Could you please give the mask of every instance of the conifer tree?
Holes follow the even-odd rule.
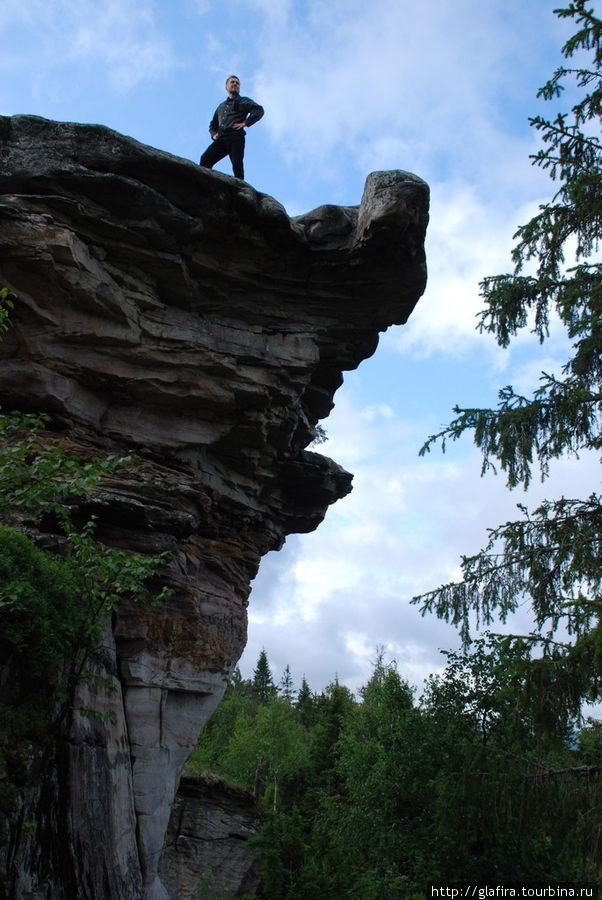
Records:
[[[480,288],[485,304],[478,326],[505,348],[519,331],[531,325],[541,344],[548,338],[551,318],[561,320],[573,350],[559,377],[542,371],[539,388],[528,398],[508,386],[499,391],[499,405],[493,409],[454,408],[457,416],[441,433],[430,437],[420,453],[428,451],[433,443],[455,440],[469,430],[482,453],[482,473],[498,464],[507,476],[508,487],[528,486],[535,466],[545,481],[551,460],[588,451],[598,452],[602,446],[600,423],[602,392],[602,266],[597,253],[602,232],[602,146],[599,133],[602,110],[602,23],[583,0],[576,0],[555,14],[575,22],[576,31],[561,50],[566,60],[577,59],[576,66],[561,66],[537,95],[547,100],[561,98],[565,82],[574,83],[580,98],[569,113],[561,113],[551,120],[538,115],[529,122],[540,134],[543,146],[532,158],[534,164],[547,171],[556,186],[552,200],[515,234],[514,273],[485,278]],[[470,642],[470,618],[489,625],[496,613],[503,619],[529,597],[535,618],[532,632],[525,637],[537,658],[530,667],[535,696],[562,699],[564,710],[577,714],[583,698],[595,702],[602,694],[599,676],[602,647],[600,612],[602,565],[601,498],[594,485],[589,496],[546,500],[533,511],[519,504],[521,518],[490,530],[489,542],[481,552],[462,559],[463,579],[413,599],[423,608],[460,626],[464,643]],[[527,263],[535,272],[526,275]]]
[[[275,694],[276,690],[267,657],[266,651],[262,647],[253,675],[253,692],[255,696],[260,703],[267,703],[270,698]]]
[[[302,681],[301,687],[297,695],[296,703],[296,707],[301,724],[308,728],[313,723],[314,715],[314,709],[315,705],[313,696],[304,674]]]
[[[292,705],[295,695],[294,684],[289,664],[287,664],[279,684],[279,693],[285,701]]]

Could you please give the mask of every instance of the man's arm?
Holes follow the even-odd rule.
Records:
[[[233,127],[237,130],[244,127],[250,127],[262,118],[264,114],[264,110],[262,106],[258,104],[249,98],[245,97],[244,98],[240,98],[242,110],[246,115],[244,121],[240,123],[236,123]]]
[[[217,108],[209,125],[209,131],[212,139],[214,140],[217,136],[219,128],[218,117],[218,111]]]

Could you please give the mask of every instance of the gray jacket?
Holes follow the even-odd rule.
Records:
[[[211,135],[220,134],[231,131],[234,124],[241,122],[249,126],[260,120],[264,114],[264,108],[249,98],[241,96],[235,96],[224,101],[218,106],[208,128]]]

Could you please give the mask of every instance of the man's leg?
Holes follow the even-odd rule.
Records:
[[[244,181],[244,170],[243,163],[245,144],[245,138],[244,133],[240,132],[228,136],[228,152],[232,165],[234,176]]]
[[[223,137],[219,137],[205,150],[200,159],[200,165],[211,169],[215,164],[225,157],[229,153],[229,149]]]

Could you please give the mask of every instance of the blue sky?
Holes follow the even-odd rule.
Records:
[[[407,326],[387,331],[375,356],[347,375],[325,427],[330,440],[320,449],[355,474],[353,494],[331,508],[315,534],[290,537],[282,551],[265,557],[251,595],[249,641],[240,666],[249,675],[263,646],[277,680],[288,663],[297,683],[304,674],[313,689],[320,690],[336,675],[354,690],[367,680],[379,645],[416,687],[443,664],[438,649],[457,646],[455,631],[432,618],[422,619],[409,598],[457,575],[460,554],[476,552],[486,539],[486,529],[514,515],[516,503],[548,496],[588,494],[599,482],[595,460],[559,461],[545,486],[535,485],[530,498],[506,491],[502,478],[479,478],[480,461],[468,437],[443,455],[417,456],[424,439],[450,419],[453,405],[494,405],[498,388],[509,383],[532,390],[542,369],[558,371],[567,349],[559,331],[542,348],[526,333],[506,352],[474,330],[482,277],[509,270],[513,233],[551,194],[551,184],[527,158],[538,146],[527,117],[553,111],[535,95],[561,61],[560,50],[572,27],[552,14],[558,3],[544,0],[437,0],[422,5],[403,0],[197,0],[5,0],[0,4],[0,114],[34,114],[57,120],[101,123],[165,151],[196,161],[208,143],[208,121],[223,95],[226,75],[239,74],[243,93],[263,104],[267,115],[248,132],[245,177],[256,189],[276,197],[293,216],[325,203],[357,204],[369,171],[398,168],[414,172],[431,184],[432,203],[427,245],[429,286]],[[229,174],[228,161],[216,167]]]

